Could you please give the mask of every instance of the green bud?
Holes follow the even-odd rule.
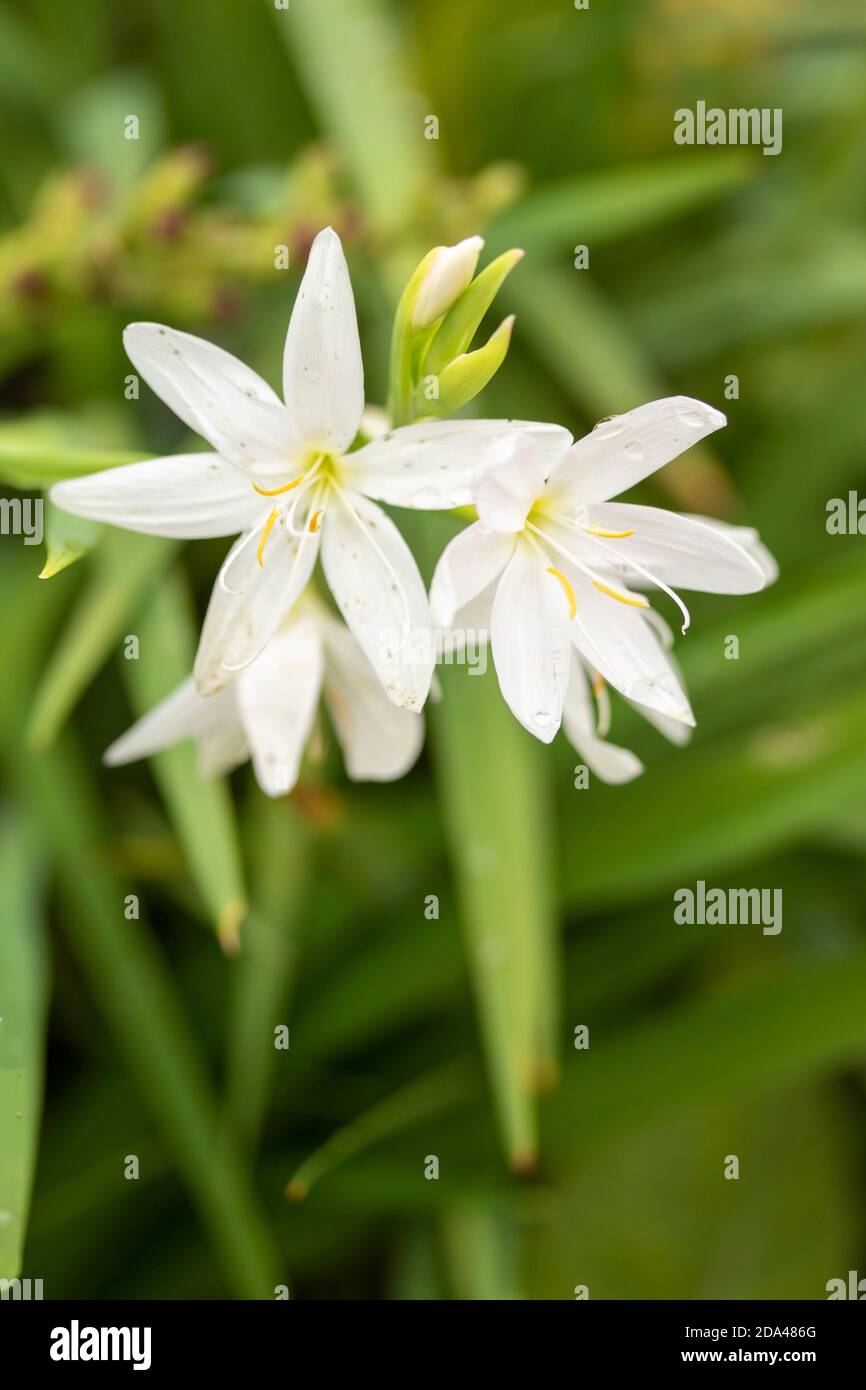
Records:
[[[432,339],[423,365],[426,373],[440,374],[450,362],[466,352],[479,325],[509,273],[523,257],[524,251],[516,248],[501,254],[475,278],[452,305]]]
[[[483,347],[475,351],[462,354],[449,363],[440,374],[425,373],[419,386],[419,413],[449,415],[473,399],[490,381],[505,359],[510,342],[515,316],[509,316],[497,328]],[[436,393],[430,389],[435,382]]]

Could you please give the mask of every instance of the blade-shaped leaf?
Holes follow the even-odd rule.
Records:
[[[93,557],[93,565],[84,590],[78,599],[42,677],[36,693],[27,733],[32,747],[42,749],[49,747],[84,691],[112,650],[128,632],[128,624],[134,620],[146,594],[175,553],[176,544],[163,538],[132,534],[110,530]]]
[[[21,822],[0,825],[0,881],[4,886],[3,922],[0,931],[0,1279],[14,1279],[20,1275],[41,1114],[47,981],[46,945],[39,901],[40,858],[33,835]]]
[[[152,759],[154,773],[185,856],[205,914],[213,924],[225,949],[231,950],[237,947],[239,926],[247,910],[237,826],[231,796],[224,780],[208,779],[200,774],[195,746],[190,741],[164,750]],[[188,590],[177,570],[165,578],[138,619],[139,659],[121,662],[137,716],[143,715],[190,675],[195,652],[196,633]]]

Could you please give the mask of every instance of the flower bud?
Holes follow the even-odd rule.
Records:
[[[480,236],[472,236],[451,247],[443,246],[434,248],[425,260],[412,311],[412,324],[415,329],[427,327],[447,312],[456,299],[464,292],[472,280],[484,242]]]

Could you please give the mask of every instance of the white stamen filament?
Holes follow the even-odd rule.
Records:
[[[690,625],[690,614],[688,609],[677,593],[650,571],[629,557],[626,562],[627,566],[634,570],[668,595],[676,604],[682,613],[684,620],[681,631],[684,636]],[[619,563],[622,563],[622,556],[604,541],[594,536],[590,536],[591,543],[614,555]]]

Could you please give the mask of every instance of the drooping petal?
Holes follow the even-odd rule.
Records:
[[[669,660],[640,609],[622,603],[598,591],[588,579],[564,565],[574,587],[576,599],[576,611],[571,631],[574,643],[589,665],[597,669],[608,682],[628,698],[687,724],[695,724],[687,697]]]
[[[713,407],[692,398],[677,396],[644,404],[631,411],[602,422],[588,435],[576,442],[559,461],[550,480],[549,499],[561,510],[571,513],[590,501],[605,501],[627,490],[709,434],[727,424],[725,416]]]
[[[634,753],[627,749],[610,743],[597,735],[590,691],[580,660],[575,654],[573,658],[571,675],[563,709],[563,728],[567,738],[593,774],[606,783],[618,785],[631,781],[643,772],[643,765]]]
[[[375,671],[389,698],[396,704],[420,712],[429,691],[434,663],[432,623],[427,596],[414,557],[395,525],[376,504],[357,494],[347,493],[330,504],[322,528],[322,562],[328,584],[347,623]]]
[[[199,772],[205,778],[213,778],[226,775],[250,759],[250,749],[242,726],[239,721],[230,725],[222,726],[206,732],[199,740]]]
[[[686,746],[692,737],[692,727],[645,705],[633,702],[636,710],[668,740],[678,746]]]
[[[442,420],[417,423],[388,432],[343,460],[347,478],[356,490],[387,504],[423,510],[439,510],[470,505],[473,500],[472,479],[501,454],[503,444],[527,433],[547,471],[568,447],[572,436],[559,426],[506,420]]]
[[[237,724],[234,691],[229,688],[206,700],[196,692],[193,679],[189,677],[109,746],[104,755],[104,762],[110,766],[117,766],[144,758],[189,738],[201,738],[214,732]]]
[[[265,539],[263,526],[242,536],[231,549],[212,592],[200,639],[194,670],[196,685],[202,695],[212,695],[257,657],[303,590],[314,568],[319,546],[319,533],[296,537],[277,523]]]
[[[766,574],[758,560],[736,537],[736,528],[727,529],[656,507],[613,502],[587,506],[587,526],[592,530],[620,533],[630,531],[634,534],[619,538],[598,538],[595,544],[595,562],[601,565],[615,563],[622,565],[626,574],[631,561],[649,571],[665,583],[674,587],[713,593],[743,594],[757,591],[766,586]]]
[[[239,678],[237,684],[238,711],[250,748],[257,781],[264,792],[273,797],[284,795],[296,784],[302,756],[316,716],[324,670],[322,644],[315,622],[301,620],[287,624],[267,645],[259,657]]]
[[[544,490],[548,460],[529,434],[503,439],[486,467],[475,476],[473,483],[473,498],[480,521],[489,528],[503,533],[514,533],[522,530],[528,514]]]
[[[760,567],[764,575],[766,587],[775,582],[779,574],[779,566],[774,557],[762,541],[759,533],[755,528],[731,524],[712,518],[696,515],[689,515],[689,519],[720,531],[738,544]]]
[[[502,694],[513,713],[528,731],[545,743],[552,741],[560,725],[571,660],[568,607],[562,590],[554,576],[546,573],[542,558],[524,542],[519,542],[496,590],[491,619],[492,652]]]
[[[291,316],[284,352],[283,371],[284,398],[289,412],[301,430],[305,440],[340,453],[349,447],[357,432],[364,407],[363,367],[353,292],[340,238],[328,227],[316,236]]]
[[[128,356],[144,380],[187,426],[206,439],[219,454],[257,478],[282,478],[297,470],[295,462],[302,439],[289,413],[269,385],[237,358],[203,339],[153,323],[134,323],[124,331],[124,343]]]
[[[415,763],[423,742],[424,724],[422,715],[398,706],[388,699],[376,674],[348,629],[326,616],[319,620],[326,650],[325,699],[343,750],[347,773],[353,780],[374,781],[392,781],[404,775]]]
[[[453,539],[445,548],[434,571],[430,592],[430,603],[434,624],[447,626],[453,623],[457,612],[488,588],[502,572],[510,559],[516,542],[514,536],[490,530],[480,523],[473,523]]]
[[[233,535],[256,524],[266,512],[264,500],[255,493],[246,474],[214,453],[201,453],[157,458],[56,483],[51,490],[51,501],[74,515],[144,533],[188,539]]]

